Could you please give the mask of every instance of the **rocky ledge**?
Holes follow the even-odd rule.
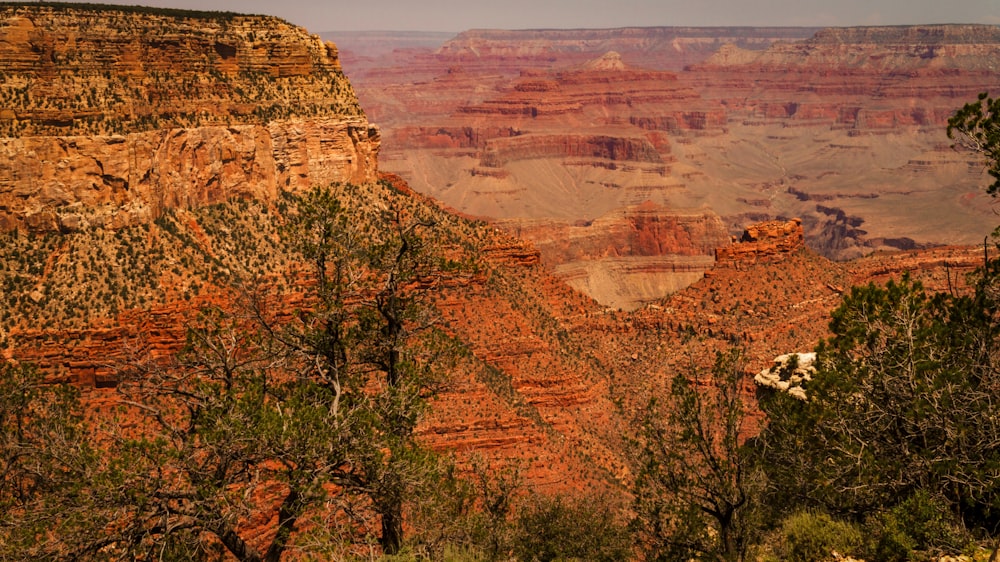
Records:
[[[739,240],[734,240],[734,244],[716,249],[717,267],[737,267],[743,264],[778,258],[804,247],[804,235],[801,219],[794,218],[788,221],[769,221],[748,226]]]

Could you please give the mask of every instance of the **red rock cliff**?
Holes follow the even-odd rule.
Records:
[[[169,209],[217,202],[233,196],[270,198],[280,189],[294,189],[337,181],[366,182],[375,179],[380,138],[377,128],[369,124],[338,62],[336,46],[273,17],[131,8],[78,9],[67,6],[26,6],[0,8],[0,168],[0,230],[22,227],[39,230],[71,229],[85,223],[114,227],[146,221]]]
[[[734,266],[782,256],[804,247],[804,236],[801,220],[796,218],[789,221],[769,221],[748,226],[743,235],[737,243],[716,249],[716,259],[719,266]]]

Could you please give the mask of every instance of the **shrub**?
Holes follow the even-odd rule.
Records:
[[[630,540],[625,527],[619,520],[615,509],[604,498],[588,498],[570,499],[557,496],[553,498],[538,497],[521,512],[517,519],[514,546],[515,557],[519,560],[545,562],[556,560],[576,559],[594,561],[613,561],[631,559]]]
[[[962,552],[974,540],[951,512],[947,503],[925,491],[920,490],[888,511],[871,518],[866,526],[872,542],[870,558],[884,561],[927,560],[936,559],[938,554]]]
[[[849,554],[859,552],[863,545],[862,533],[856,525],[834,519],[829,514],[806,511],[802,511],[787,517],[782,524],[782,541],[778,549],[783,559],[793,562],[811,562],[831,559],[832,553]]]
[[[783,498],[851,515],[856,520],[895,506],[918,490],[929,490],[970,528],[993,534],[1000,526],[1000,514],[994,505],[1000,486],[994,471],[1000,463],[1000,424],[996,423],[995,389],[1000,388],[1000,365],[996,360],[1000,344],[1000,267],[994,262],[976,281],[975,294],[960,296],[929,292],[907,276],[883,286],[855,287],[833,314],[830,329],[834,336],[817,348],[819,369],[805,389],[810,399],[805,403],[776,392],[761,392],[760,406],[769,419],[758,440],[773,489]]]

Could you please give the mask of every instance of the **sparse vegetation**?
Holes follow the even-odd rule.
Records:
[[[634,525],[645,549],[647,560],[713,559],[742,562],[759,535],[763,478],[751,452],[744,444],[744,427],[750,408],[744,401],[743,360],[738,350],[718,354],[714,367],[707,375],[692,367],[689,372],[678,373],[671,382],[669,401],[661,406],[654,397],[639,421],[642,428],[639,463],[640,471],[636,480]]]
[[[64,385],[70,360],[40,374],[16,357],[0,366],[0,557],[277,560],[288,555],[328,559],[593,560],[826,560],[835,552],[875,560],[926,560],[996,541],[1000,423],[996,417],[1000,261],[988,261],[968,294],[932,294],[910,279],[852,289],[836,310],[806,402],[766,390],[756,411],[740,349],[718,353],[713,369],[697,363],[666,381],[635,374],[692,342],[739,343],[739,335],[686,318],[597,311],[582,301],[554,303],[537,269],[476,262],[504,236],[481,224],[458,219],[383,182],[364,186],[335,185],[264,202],[238,199],[194,210],[167,209],[150,224],[113,230],[87,225],[63,234],[4,233],[0,247],[0,347],[13,353],[79,345],[82,338],[59,340],[67,331],[117,326],[114,316],[137,313],[145,320],[180,302],[189,303],[186,347],[177,352],[159,328],[155,344],[137,337],[113,372],[115,390],[88,404],[78,387]],[[151,71],[141,83],[117,82],[103,69],[86,89],[46,99],[14,76],[0,87],[4,99],[35,111],[86,111],[113,100],[117,107],[169,107],[166,84],[203,101],[207,90],[254,105],[243,113],[139,111],[134,119],[90,114],[68,124],[7,123],[13,136],[58,130],[108,133],[234,121],[262,122],[291,116],[356,111],[339,70],[288,80],[252,68],[224,73],[209,52],[200,71],[211,79],[208,88],[183,72]],[[428,449],[419,430],[434,397],[449,389],[453,373],[513,415],[488,412],[467,431],[477,439],[493,439],[504,430],[525,430],[506,446],[533,467],[552,460],[519,448],[539,439],[557,442],[566,463],[586,467],[600,492],[537,492],[522,480],[522,466],[447,458]],[[691,303],[693,314],[765,315],[764,299],[789,299],[786,272],[774,267],[757,293]],[[996,164],[995,103],[986,95],[957,114],[951,126]],[[115,8],[119,12],[231,22],[237,15]],[[646,338],[648,357],[617,354],[632,336]],[[606,332],[607,354],[588,350],[584,329]],[[621,416],[613,429],[569,431],[603,416]],[[580,398],[550,391],[568,379],[593,395]],[[483,312],[492,301],[517,322],[495,322]],[[594,411],[606,393],[620,412]],[[637,454],[618,465],[613,457],[630,445]],[[84,54],[67,52],[58,64],[76,65]]]
[[[127,14],[133,14],[163,16],[175,18],[218,20],[231,20],[237,17],[245,17],[250,14],[221,11],[198,11],[134,5],[114,5],[94,3],[44,2],[0,2],[0,8],[14,8],[28,6],[35,8],[47,8],[58,11],[78,12],[82,11],[95,12],[117,12]],[[272,17],[270,16],[251,16],[255,17]]]
[[[60,32],[47,37],[45,63],[54,65],[54,76],[44,81],[37,81],[33,70],[8,69],[0,86],[0,135],[16,138],[43,135],[125,135],[167,128],[262,124],[291,117],[354,116],[363,114],[350,84],[339,67],[326,60],[322,49],[307,54],[309,61],[292,71],[276,71],[273,60],[260,58],[253,49],[255,21],[265,20],[280,31],[269,41],[281,41],[280,34],[301,35],[301,30],[269,16],[247,16],[226,12],[202,12],[130,6],[60,3],[0,3],[0,11],[13,14],[25,10],[51,10],[36,20],[45,32],[47,25]],[[120,43],[108,40],[107,34],[121,38],[120,45],[129,45],[132,34],[142,38],[144,48],[130,52],[143,58],[135,64],[142,72],[119,72],[115,57],[101,56],[101,48],[88,48],[88,42],[97,41],[105,48]],[[188,50],[181,55],[171,52],[176,39],[171,36],[170,27],[182,26],[191,37]],[[237,62],[228,61],[218,53],[219,45],[229,45]],[[75,43],[64,45],[66,29],[74,29]],[[156,18],[176,20],[157,24]],[[200,20],[194,27],[189,20]]]

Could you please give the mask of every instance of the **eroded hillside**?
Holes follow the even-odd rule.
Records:
[[[36,364],[50,381],[72,381],[95,408],[113,402],[123,367],[138,356],[159,361],[177,353],[198,313],[210,306],[237,315],[247,294],[264,295],[278,318],[306,309],[302,290],[311,283],[280,234],[288,219],[279,193],[333,184],[352,228],[363,231],[386,215],[419,219],[440,269],[429,288],[435,321],[461,352],[417,430],[423,443],[456,453],[462,462],[481,454],[496,465],[518,464],[532,487],[543,492],[610,491],[623,502],[634,479],[636,415],[652,396],[664,393],[673,375],[707,366],[716,352],[734,345],[746,347],[749,371],[759,370],[780,353],[807,350],[826,334],[829,314],[850,285],[912,271],[933,289],[962,291],[966,273],[981,263],[982,249],[954,248],[870,256],[850,263],[832,262],[808,247],[814,219],[769,222],[734,234],[731,219],[783,214],[782,200],[807,201],[797,190],[746,187],[735,200],[727,190],[697,192],[699,183],[723,185],[696,166],[705,141],[733,147],[734,113],[672,73],[631,67],[623,56],[603,55],[581,68],[524,73],[510,87],[461,104],[446,126],[394,129],[392,139],[412,139],[417,153],[433,155],[443,165],[422,180],[448,191],[448,173],[485,182],[489,192],[464,191],[467,197],[509,204],[507,221],[491,223],[457,215],[390,174],[376,181],[377,133],[360,113],[336,65],[335,48],[272,18],[171,13],[150,15],[161,30],[175,24],[176,41],[158,55],[161,67],[206,77],[212,87],[192,90],[192,106],[205,114],[200,125],[160,118],[113,135],[98,126],[146,106],[157,76],[121,61],[137,39],[122,31],[123,40],[88,55],[108,67],[91,78],[127,86],[128,101],[101,109],[104,120],[36,124],[32,111],[58,111],[33,92],[11,108],[26,127],[2,141],[19,155],[25,145],[50,147],[32,154],[37,167],[17,168],[0,187],[6,231],[0,234],[0,347],[4,360]],[[235,111],[225,98],[199,106],[198,100],[257,71],[321,101],[318,106],[292,103],[282,115]],[[71,9],[11,7],[5,30],[25,19],[46,30],[7,35],[12,52],[28,53],[23,44],[66,46],[89,32],[73,21]],[[146,14],[112,9],[77,12],[88,28],[144,29]],[[47,76],[69,88],[89,66],[68,67],[58,80],[41,72],[52,56],[21,63],[19,73],[36,77],[30,87],[43,88]],[[227,58],[197,30],[211,28],[214,42],[235,33],[234,72],[218,65]],[[636,282],[615,304],[625,309],[649,301],[633,313],[600,304],[572,287],[606,295]],[[273,69],[240,52],[266,36]],[[281,95],[265,88],[250,93],[249,105],[281,104]],[[435,96],[435,83],[422,96],[432,114],[456,99]],[[829,128],[823,134],[865,139],[869,130]],[[560,179],[522,186],[508,194],[511,178]],[[664,271],[683,279],[662,299]],[[555,185],[570,195],[560,200],[535,190]],[[474,79],[457,68],[445,79],[468,85]],[[790,116],[759,127],[796,129]],[[537,214],[519,215],[523,200],[537,201]],[[475,126],[458,125],[470,115],[483,119]],[[755,166],[752,147],[739,154]],[[138,148],[162,140],[150,154]]]

